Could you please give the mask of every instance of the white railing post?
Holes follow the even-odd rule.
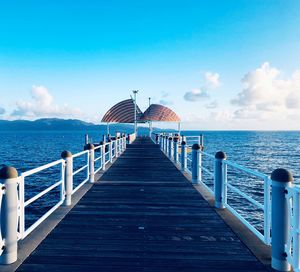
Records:
[[[123,148],[123,153],[126,149],[126,137],[124,133],[122,140]]]
[[[169,137],[168,142],[168,156],[171,160],[172,158],[172,153],[173,141],[172,137]]]
[[[181,143],[181,171],[184,171],[182,172],[186,171],[187,167],[187,158],[186,143],[187,142],[183,141]]]
[[[166,136],[168,135],[164,136],[164,153],[167,154],[168,150],[168,136]]]
[[[113,146],[113,143],[111,139],[108,140],[109,144],[109,159],[111,164],[113,161],[113,154],[112,150]]]
[[[3,250],[2,254],[0,257],[0,264],[11,264],[17,260],[17,256],[18,244],[17,245],[18,236],[18,189],[17,189],[20,178],[16,169],[12,167],[6,166],[0,170],[1,196],[2,203],[1,208],[1,227],[2,243],[4,240],[4,245],[1,245],[2,249],[0,248],[1,252]]]
[[[100,145],[102,145],[101,149],[102,155],[101,154],[102,158],[102,170],[105,171],[106,167],[106,157],[105,152],[106,154],[105,146],[105,142],[100,142]]]
[[[159,135],[159,144],[161,151],[163,148],[162,136],[160,133]]]
[[[287,258],[287,254],[285,251],[285,246],[288,242],[288,236],[290,229],[290,220],[288,208],[288,199],[285,197],[288,192],[288,188],[292,186],[293,177],[291,173],[287,170],[279,168],[273,171],[271,175],[272,185],[272,246],[272,268],[281,271],[290,271],[291,266],[288,262]]]
[[[214,185],[215,203],[215,207],[220,209],[224,209],[225,208],[226,198],[226,187],[225,189],[226,183],[225,185],[227,178],[227,167],[223,167],[223,162],[227,157],[225,153],[221,151],[220,151],[215,154],[214,173]]]
[[[271,243],[271,193],[269,181],[269,177],[265,177],[264,180],[264,240],[267,245],[270,245]]]
[[[199,183],[201,180],[200,168],[199,165],[201,153],[200,152],[200,145],[196,143],[197,144],[193,144],[192,149],[192,183]]]
[[[204,145],[204,136],[202,133],[200,136],[200,144],[202,148],[203,151]]]
[[[300,266],[300,235],[299,231],[300,227],[300,195],[298,190],[294,190],[293,193],[293,260],[294,268],[293,266],[294,271],[299,270]]]
[[[66,206],[70,206],[72,201],[71,202],[73,187],[73,160],[72,153],[69,151],[64,151],[61,153],[61,157],[65,160],[65,167],[64,178],[65,186],[64,184],[65,192],[65,196],[64,205]]]
[[[178,137],[174,137],[174,150],[173,155],[175,164],[176,163],[178,163]]]
[[[115,137],[115,153],[116,157],[115,155],[116,158],[119,157],[119,139],[118,138],[120,137]]]
[[[85,144],[84,150],[88,150],[90,152],[88,153],[89,159],[89,183],[94,183],[95,179],[94,161],[95,156],[94,155],[94,145],[90,143],[86,145]]]
[[[159,144],[159,135],[157,134],[155,134],[155,138],[156,144]]]

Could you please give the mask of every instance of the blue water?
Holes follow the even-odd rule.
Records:
[[[263,173],[269,175],[276,168],[285,168],[290,169],[296,179],[300,179],[300,132],[285,132],[239,131],[190,131],[181,133],[185,135],[195,135],[204,134],[204,144],[206,152],[213,154],[220,150],[226,152],[228,159],[249,168]],[[63,150],[70,150],[73,154],[83,150],[85,131],[72,131],[48,132],[0,132],[0,165],[11,165],[17,168],[18,172],[23,172],[50,162],[60,159],[60,155]],[[228,167],[228,182],[235,185],[241,190],[263,204],[263,182],[257,178],[236,171]],[[53,168],[43,172],[39,175],[35,175],[26,179],[25,188],[27,199],[59,180],[59,167],[53,167]],[[237,209],[242,215],[259,229],[262,230],[262,220],[263,216],[262,212],[236,194],[228,191],[228,203]],[[58,190],[54,190],[51,194],[48,194],[32,204],[27,209],[27,225],[31,225],[31,220],[33,220],[42,214],[54,204],[59,198],[59,194]],[[92,131],[88,133],[92,139],[97,142],[102,139],[102,131]],[[203,164],[209,169],[213,170],[213,160],[203,158]],[[80,183],[84,178],[84,173],[80,173],[74,180],[75,185]],[[83,157],[75,161],[75,168],[82,166],[86,159]],[[211,186],[212,182],[211,178],[204,174],[204,178],[206,183]]]

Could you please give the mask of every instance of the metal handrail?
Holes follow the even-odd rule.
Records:
[[[61,159],[48,164],[47,164],[25,172],[21,174],[20,178],[19,189],[19,235],[18,239],[23,239],[29,234],[37,227],[50,215],[63,203],[64,199],[64,176],[65,164],[64,160]],[[44,190],[36,195],[25,201],[25,178],[31,175],[36,174],[52,167],[56,166],[61,164],[61,176],[60,180]],[[60,200],[48,211],[35,222],[26,230],[25,227],[25,207],[29,205],[46,194],[59,186],[61,187],[60,192]]]
[[[229,210],[251,231],[261,240],[265,243],[269,245],[271,242],[271,215],[270,211],[271,207],[270,180],[268,176],[257,171],[248,168],[231,161],[223,160],[222,169],[225,176],[224,188],[225,192],[229,189],[236,193],[249,202],[264,212],[264,235],[260,232],[240,214],[240,213],[227,203],[227,192],[226,195],[226,199],[224,202],[224,206]],[[232,184],[228,182],[227,177],[227,166],[233,167],[238,170],[262,179],[263,179],[264,183],[264,204],[261,203],[254,199],[250,196],[242,191]],[[214,178],[215,174],[206,167],[204,167],[202,163],[203,157],[197,166],[199,169],[201,177],[202,176],[201,171],[205,173]],[[215,191],[210,188],[204,181],[203,178],[199,181],[209,192],[213,196],[215,195]],[[191,175],[192,175],[192,171],[189,168],[193,163],[191,158],[187,157],[186,159],[187,163],[187,168],[185,171]],[[206,152],[199,150],[200,154],[205,158],[206,157],[212,159],[213,163],[215,160],[215,156]],[[198,136],[185,136],[191,138],[195,138]],[[191,148],[191,145],[186,145],[187,148]],[[173,160],[173,158],[170,159]]]
[[[89,161],[90,159],[89,154],[89,150],[87,150],[78,153],[74,155],[71,156],[74,158],[84,155],[88,155],[87,156],[86,164],[75,171],[73,172],[73,176],[74,176],[79,173],[87,169],[86,174],[86,175],[85,179],[78,184],[74,189],[73,187],[72,194],[73,194],[81,188],[89,179],[90,170],[89,167]]]

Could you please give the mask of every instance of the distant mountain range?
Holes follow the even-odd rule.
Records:
[[[65,120],[67,119],[51,118],[44,118],[33,121],[23,120],[16,120],[12,121],[4,120],[0,120],[0,131],[51,131],[55,130],[70,131],[106,131],[107,127],[106,125],[97,125],[89,122],[85,122],[80,120],[75,119],[71,119]],[[128,133],[132,133],[134,129],[133,125],[129,124],[110,124],[109,127],[110,131],[112,134],[116,131],[124,132]],[[149,132],[149,129],[146,127],[139,127],[139,133],[145,134]]]

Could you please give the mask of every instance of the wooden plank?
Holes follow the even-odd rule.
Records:
[[[253,255],[186,179],[160,150],[158,146],[153,144],[148,138],[136,140],[101,178],[18,269],[18,271],[125,271],[209,271],[266,271],[264,267]]]

